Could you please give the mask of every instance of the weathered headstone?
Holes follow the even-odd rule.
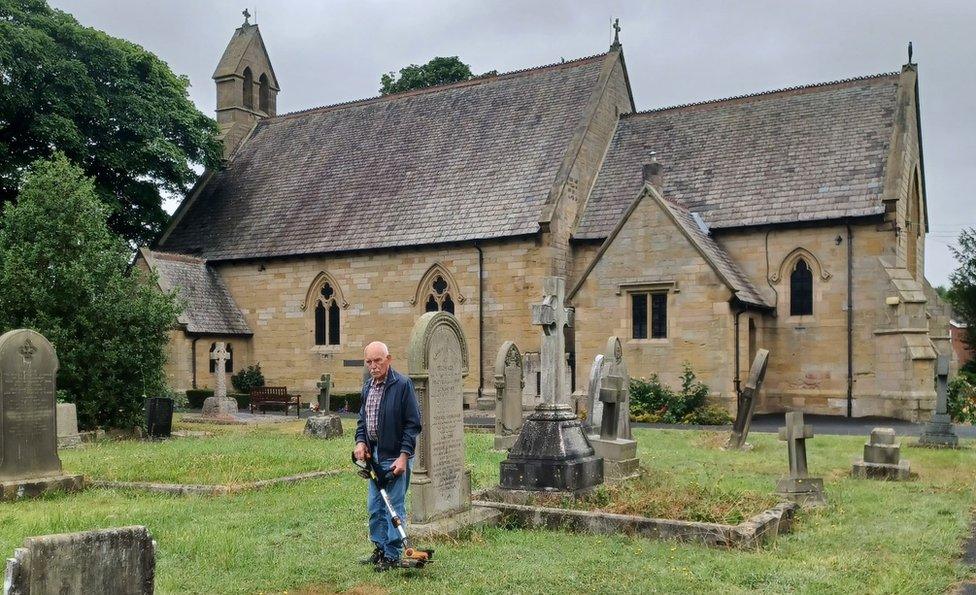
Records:
[[[942,448],[958,448],[958,438],[953,429],[950,415],[948,413],[948,391],[949,355],[939,354],[936,363],[936,384],[937,394],[936,409],[930,421],[925,427],[919,439],[919,446]]]
[[[807,506],[814,506],[826,503],[822,478],[814,478],[809,476],[807,463],[806,446],[806,440],[812,438],[814,434],[812,426],[804,424],[802,412],[786,412],[786,426],[779,429],[779,439],[787,442],[789,459],[790,473],[788,477],[778,480],[776,494],[786,499]]]
[[[410,519],[413,523],[427,523],[464,512],[470,508],[470,471],[465,468],[463,422],[463,379],[468,373],[468,348],[461,328],[455,316],[445,312],[430,312],[421,316],[412,330],[408,352],[409,375],[414,384],[420,408],[423,428],[416,451],[417,456],[412,475]]]
[[[323,439],[340,438],[343,434],[340,415],[330,413],[328,414],[320,414],[307,418],[303,433],[308,436]]]
[[[214,350],[211,354],[211,358],[215,363],[215,386],[214,395],[205,399],[202,412],[203,417],[232,417],[238,413],[238,404],[235,398],[227,397],[225,373],[225,363],[229,357],[224,342],[217,342]]]
[[[56,417],[57,439],[59,448],[69,448],[77,446],[81,444],[81,436],[78,429],[76,404],[72,403],[58,403],[56,406]]]
[[[895,430],[891,428],[874,428],[871,433],[869,442],[864,445],[863,458],[855,461],[852,468],[852,477],[866,479],[908,480],[910,476],[910,461],[900,459],[900,445],[897,441]]]
[[[517,440],[509,451],[508,458],[500,464],[500,487],[505,490],[550,491],[576,492],[589,489],[603,482],[603,459],[596,455],[584,433],[578,417],[569,405],[570,391],[566,385],[564,328],[572,325],[572,310],[564,307],[565,280],[559,277],[548,277],[543,280],[543,303],[532,305],[532,323],[541,327],[542,337],[540,356],[542,402],[525,422]]]
[[[511,341],[506,341],[499,350],[496,358],[494,370],[494,382],[496,390],[496,404],[494,449],[499,450],[507,450],[512,446],[517,438],[523,423],[522,406],[523,360],[522,355],[515,343]]]
[[[759,393],[764,380],[767,367],[769,351],[765,349],[758,349],[751,366],[749,376],[739,398],[736,417],[730,437],[727,442],[725,448],[730,450],[737,449],[752,449],[746,442]]]
[[[618,481],[636,476],[639,466],[636,441],[631,438],[629,420],[629,391],[630,379],[622,353],[622,347],[618,338],[614,336],[609,338],[602,362],[599,385],[599,401],[603,404],[599,434],[590,437],[590,441],[597,455],[604,458],[604,475],[609,480]]]
[[[151,595],[154,591],[156,543],[143,525],[66,534],[47,535],[27,538],[22,548],[15,549],[13,557],[8,558],[4,583],[4,595],[79,595],[86,594]]]
[[[535,352],[528,352],[523,354],[523,410],[533,411],[540,401],[539,387],[540,381],[540,360],[539,353]]]
[[[318,401],[319,411],[323,414],[328,414],[331,410],[331,397],[332,383],[331,374],[327,373],[321,376],[321,380],[315,385],[319,388]]]
[[[598,433],[602,422],[603,404],[599,399],[599,392],[601,380],[603,360],[603,354],[597,354],[591,367],[588,379],[588,383],[586,407],[586,417],[583,423],[584,430],[588,434]]]
[[[10,331],[0,336],[0,499],[14,499],[27,496],[34,496],[52,490],[77,490],[85,487],[82,475],[64,475],[57,450],[56,407],[55,399],[56,375],[59,365],[54,348],[43,336],[32,330],[21,329]]]

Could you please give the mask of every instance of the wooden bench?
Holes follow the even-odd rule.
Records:
[[[286,415],[290,406],[294,405],[296,409],[296,416],[300,416],[300,395],[289,395],[285,386],[264,386],[252,388],[250,394],[250,402],[249,409],[252,414],[257,407],[266,413],[266,404],[284,405]]]

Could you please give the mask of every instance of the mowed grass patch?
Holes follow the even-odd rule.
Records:
[[[794,532],[757,551],[730,551],[695,545],[620,536],[593,536],[558,531],[489,529],[435,542],[437,562],[421,571],[378,574],[354,561],[371,550],[366,538],[365,481],[355,475],[348,461],[353,437],[324,441],[301,437],[299,424],[257,427],[213,426],[214,437],[158,443],[121,442],[92,449],[95,454],[111,447],[112,460],[100,466],[104,473],[125,475],[145,457],[154,457],[155,467],[145,472],[186,482],[206,475],[170,459],[210,452],[255,468],[233,472],[241,477],[276,476],[286,466],[350,469],[340,475],[234,495],[179,497],[138,492],[94,489],[78,494],[60,494],[37,500],[0,504],[0,553],[7,557],[27,536],[136,524],[147,525],[158,542],[157,592],[162,593],[322,593],[351,591],[369,593],[653,592],[684,593],[706,592],[939,593],[972,574],[960,561],[960,544],[968,532],[972,509],[976,450],[942,451],[902,448],[920,478],[904,484],[847,479],[851,460],[859,456],[864,437],[816,437],[808,443],[812,473],[825,477],[829,505],[817,511],[800,513]],[[754,452],[722,452],[713,432],[637,429],[635,433],[643,466],[675,483],[709,485],[733,493],[769,494],[787,469],[785,445],[769,434],[751,434]],[[491,434],[467,434],[466,455],[476,489],[497,484],[498,464],[505,455],[491,450]],[[282,436],[299,449],[299,464],[279,460],[276,450],[259,443],[274,444]],[[70,471],[69,458],[86,456],[87,448],[62,454]],[[249,444],[247,456],[226,453]],[[131,473],[130,480],[147,480]]]

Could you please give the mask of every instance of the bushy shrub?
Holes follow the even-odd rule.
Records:
[[[257,363],[239,371],[237,374],[232,375],[231,380],[233,386],[238,392],[249,394],[252,388],[265,386],[265,379],[261,370],[260,363]]]
[[[330,401],[330,407],[332,411],[342,411],[345,405],[347,411],[355,413],[359,411],[361,406],[361,394],[357,392],[355,393],[348,393],[340,395],[332,395]]]
[[[684,363],[681,378],[681,390],[677,391],[660,381],[658,375],[653,374],[647,379],[632,379],[630,386],[630,412],[632,421],[651,423],[679,423],[715,425],[729,423],[730,416],[719,407],[704,405],[710,389],[705,384],[699,381],[688,363]]]
[[[191,389],[186,391],[186,397],[189,408],[196,409],[202,408],[205,399],[213,396],[215,392],[211,389]]]
[[[962,422],[976,423],[976,374],[964,371],[960,371],[958,375],[949,382],[947,399],[948,411],[953,421]]]

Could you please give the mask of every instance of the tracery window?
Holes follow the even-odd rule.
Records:
[[[442,275],[434,276],[430,285],[427,298],[425,302],[425,311],[430,312],[443,311],[455,314],[455,304],[449,292],[449,285]]]
[[[340,345],[340,308],[335,291],[330,282],[325,282],[322,287],[316,299],[314,308],[315,324],[315,345]]]

